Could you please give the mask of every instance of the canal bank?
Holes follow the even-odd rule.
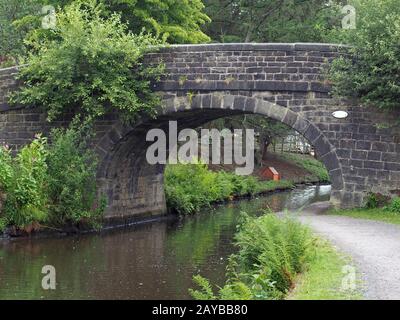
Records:
[[[112,229],[117,229],[164,220],[172,220],[177,218],[177,212],[173,208],[169,208],[168,213],[163,215],[157,214],[155,215],[151,213],[128,217],[104,220],[100,228],[94,228],[88,225],[82,224],[65,226],[58,228],[43,226],[39,229],[27,234],[26,232],[10,227],[0,234],[0,241],[7,241],[31,239],[47,239],[64,237],[74,235],[103,232]],[[268,185],[253,194],[234,194],[221,200],[213,201],[208,209],[233,202],[244,200],[250,200],[256,198],[275,194],[309,186],[330,186],[326,183],[308,182],[301,182],[293,183],[289,181],[282,181],[275,184]],[[206,210],[206,208],[202,208],[198,211]]]
[[[236,249],[233,241],[240,212],[245,211],[254,216],[261,215],[268,209],[278,212],[286,209],[295,210],[314,202],[329,200],[330,186],[305,186],[286,192],[282,192],[247,200],[242,200],[219,205],[212,209],[206,209],[194,216],[163,220],[95,233],[58,238],[0,242],[0,277],[3,281],[0,287],[0,298],[41,299],[190,299],[188,288],[193,287],[192,275],[201,274],[217,285],[224,284],[227,259]],[[53,265],[57,271],[57,291],[43,291],[41,287],[41,270],[44,265]]]

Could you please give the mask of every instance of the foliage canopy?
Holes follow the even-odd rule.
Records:
[[[203,12],[204,6],[202,0],[105,0],[101,0],[108,12],[114,12],[121,13],[123,21],[127,23],[129,28],[132,32],[139,33],[143,28],[155,36],[160,37],[169,43],[200,43],[209,42],[210,38],[201,30],[201,26],[210,21],[209,17]]]
[[[206,32],[210,35],[213,40],[224,42],[324,42],[329,41],[329,37],[331,30],[340,25],[341,18],[340,15],[339,5],[345,1],[337,0],[333,1],[309,0],[305,1],[301,0],[205,0],[206,8],[206,13],[212,18],[212,23],[206,26]]]
[[[160,75],[162,71],[161,66],[149,67],[142,65],[142,57],[153,46],[159,43],[154,37],[148,34],[141,33],[137,35],[127,32],[127,26],[121,23],[119,15],[113,14],[107,19],[103,18],[101,8],[94,0],[84,5],[76,1],[57,14],[57,26],[47,37],[32,37],[30,44],[34,49],[29,55],[27,61],[28,65],[21,69],[19,76],[25,83],[21,90],[12,96],[12,102],[26,105],[44,107],[48,114],[49,120],[54,120],[64,112],[72,112],[91,119],[101,116],[110,111],[119,111],[124,118],[131,119],[140,111],[151,112],[154,105],[158,104],[158,97],[151,91],[150,81]]]
[[[400,7],[397,0],[355,0],[351,2],[356,7],[357,17],[357,28],[353,30],[345,30],[339,33],[339,37],[343,43],[350,44],[351,48],[347,48],[349,55],[334,61],[331,71],[331,76],[334,86],[334,91],[336,95],[358,98],[365,104],[391,110],[400,108],[400,47],[399,43],[400,35]]]

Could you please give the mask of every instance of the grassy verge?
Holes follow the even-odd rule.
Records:
[[[344,266],[348,264],[348,259],[345,258],[332,247],[327,241],[320,240],[315,243],[315,256],[310,262],[306,272],[298,277],[297,283],[295,288],[287,297],[288,300],[357,300],[362,298],[362,295],[356,291],[345,291],[341,290],[341,284],[344,275],[342,271]]]
[[[342,291],[343,267],[348,263],[330,244],[315,237],[310,230],[299,222],[289,217],[281,219],[270,213],[257,218],[252,218],[245,215],[236,237],[238,252],[230,257],[227,269],[227,281],[222,288],[217,289],[206,279],[198,275],[193,277],[198,289],[189,291],[195,299],[218,300],[229,300],[233,299],[248,300],[307,299],[357,299],[361,297],[354,291]]]
[[[400,214],[395,212],[390,211],[382,208],[368,209],[362,208],[357,209],[341,210],[331,210],[327,213],[334,215],[346,216],[356,218],[372,220],[380,221],[395,224],[400,224]]]
[[[298,154],[290,153],[281,153],[277,155],[285,160],[293,163],[309,172],[310,176],[304,177],[307,182],[330,182],[329,174],[323,163],[322,163],[313,157],[309,155]]]
[[[288,189],[294,187],[293,181],[260,181],[256,178],[252,176],[239,176],[232,173],[221,171],[216,172],[208,170],[207,165],[201,164],[178,164],[166,166],[165,175],[165,188],[167,203],[169,209],[183,215],[192,214],[204,207],[210,206],[213,203],[226,200],[231,200],[236,197],[249,196],[280,189]]]

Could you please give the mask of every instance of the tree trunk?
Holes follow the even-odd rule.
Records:
[[[253,30],[253,26],[251,25],[249,25],[246,35],[245,40],[246,43],[250,42],[252,37]]]
[[[261,165],[265,164],[264,163],[264,160],[266,160],[268,152],[268,148],[271,143],[269,137],[260,137],[262,142],[261,147]]]

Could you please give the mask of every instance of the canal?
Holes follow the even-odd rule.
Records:
[[[285,209],[295,210],[314,202],[330,200],[330,186],[304,186],[291,191],[272,194],[249,200],[243,200],[221,205],[184,219],[170,218],[97,233],[60,238],[5,241],[0,242],[0,299],[190,299],[188,288],[193,287],[192,276],[198,274],[210,279],[214,284],[224,284],[227,259],[235,250],[233,240],[240,212],[244,211],[252,215],[259,215],[269,208],[274,211],[281,211]],[[57,290],[43,290],[41,284],[43,275],[41,271],[44,265],[52,265],[56,268]]]

